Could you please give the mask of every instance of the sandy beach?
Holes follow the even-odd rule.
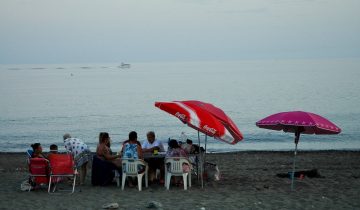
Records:
[[[153,184],[139,192],[136,188],[127,187],[123,191],[115,185],[104,187],[92,187],[89,172],[85,186],[77,186],[74,194],[59,194],[49,195],[45,189],[40,189],[36,191],[24,192],[19,189],[22,181],[27,179],[27,167],[25,161],[25,154],[19,153],[0,153],[0,172],[2,179],[0,198],[0,209],[102,209],[103,204],[115,202],[119,203],[119,209],[147,209],[148,203],[154,201],[162,203],[162,209],[360,209],[360,201],[359,197],[360,189],[360,151],[299,151],[297,161],[297,170],[317,169],[323,178],[310,178],[306,176],[302,179],[297,179],[295,183],[295,191],[290,191],[290,178],[279,178],[276,174],[291,171],[293,152],[244,152],[211,154],[207,154],[207,161],[218,164],[222,178],[219,182],[214,181],[206,182],[203,190],[197,179],[193,176],[193,186],[185,192],[182,187],[171,186],[169,191],[157,184]]]

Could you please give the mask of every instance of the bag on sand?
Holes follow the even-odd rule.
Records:
[[[207,162],[205,164],[205,176],[207,176],[208,181],[218,181],[222,178],[221,177],[220,171],[217,165],[213,163]]]
[[[320,174],[317,169],[310,169],[312,170],[307,170],[297,171],[294,173],[294,177],[297,178],[305,177],[306,176],[310,178],[326,178]],[[277,177],[284,178],[291,178],[292,174],[292,172],[287,172],[289,173],[280,173],[276,174]]]
[[[21,191],[27,191],[32,190],[32,187],[30,183],[29,184],[29,180],[24,180],[21,184]]]

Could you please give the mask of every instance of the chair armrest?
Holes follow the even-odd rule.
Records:
[[[138,159],[137,161],[142,164],[146,166],[149,164],[145,161],[141,159]]]

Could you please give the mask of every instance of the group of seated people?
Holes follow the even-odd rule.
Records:
[[[91,153],[89,147],[83,142],[79,139],[75,138],[72,138],[70,134],[67,133],[63,135],[64,146],[67,152],[71,154],[74,158],[75,163],[75,167],[78,169],[80,177],[80,185],[84,184],[87,172],[87,166],[88,162],[92,159]],[[50,153],[47,155],[44,154],[40,143],[31,144],[32,150],[31,158],[43,158],[47,159],[53,154],[57,154],[58,152],[58,146],[55,144],[50,145]]]
[[[99,135],[99,142],[96,149],[96,154],[92,156],[87,145],[79,139],[73,138],[68,134],[63,135],[65,148],[67,151],[72,153],[75,159],[76,165],[80,172],[80,184],[83,184],[85,180],[87,164],[91,159],[93,161],[92,168],[92,185],[106,185],[112,182],[114,175],[113,171],[116,170],[121,174],[122,164],[121,159],[141,159],[147,162],[149,169],[149,177],[150,183],[157,181],[162,185],[164,182],[164,174],[165,168],[164,163],[164,159],[158,158],[143,158],[148,154],[156,154],[166,151],[161,141],[157,140],[154,131],[147,132],[147,139],[142,144],[138,141],[138,137],[136,131],[131,131],[128,136],[128,140],[124,141],[122,144],[121,150],[115,154],[111,151],[111,139],[109,133],[105,132],[101,132]],[[191,140],[187,139],[187,142],[179,142],[174,139],[169,139],[167,151],[165,157],[188,157],[188,153],[195,153],[200,151],[197,145],[193,145]],[[42,152],[42,148],[40,143],[32,144],[33,150],[33,157],[47,158]],[[57,145],[51,145],[49,154],[57,152]],[[159,180],[155,180],[156,171],[160,169],[160,175]],[[131,178],[128,184],[133,185]]]
[[[155,182],[156,171],[160,170],[159,184],[164,184],[164,172],[165,168],[164,163],[164,159],[158,158],[143,158],[148,154],[156,154],[159,152],[165,152],[165,148],[161,141],[157,140],[154,131],[147,132],[147,139],[142,144],[138,141],[138,137],[136,131],[130,131],[128,140],[124,141],[122,145],[121,149],[117,154],[113,154],[111,150],[111,139],[108,133],[104,132],[100,133],[99,138],[99,143],[97,147],[96,153],[96,157],[94,157],[111,163],[113,169],[121,171],[122,166],[121,163],[121,159],[141,159],[146,161],[148,165],[149,169],[149,178],[150,182]],[[188,153],[194,153],[198,150],[197,145],[193,145],[191,140],[188,139],[186,143],[179,142],[174,139],[169,139],[168,145],[168,149],[166,153],[165,157],[188,157]],[[132,185],[130,180],[129,185]]]

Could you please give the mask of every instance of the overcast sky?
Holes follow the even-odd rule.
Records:
[[[124,62],[142,62],[183,61],[262,59],[303,58],[327,58],[360,57],[360,0],[0,0],[0,64],[45,63]]]

